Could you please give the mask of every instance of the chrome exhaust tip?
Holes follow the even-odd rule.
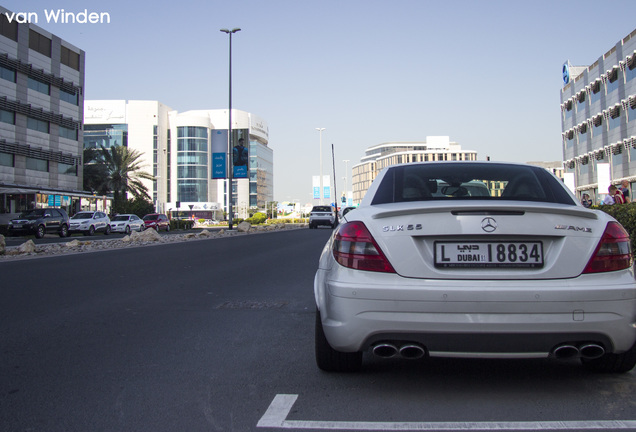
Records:
[[[388,343],[380,343],[375,345],[372,350],[373,354],[379,357],[384,358],[392,358],[398,354],[398,349],[395,345]]]
[[[580,353],[579,349],[575,346],[567,344],[563,344],[554,349],[553,352],[554,357],[558,359],[567,359],[577,357]]]
[[[426,352],[425,348],[419,345],[413,344],[408,344],[401,347],[399,351],[400,355],[404,358],[409,359],[417,359],[421,358],[425,356]]]
[[[601,345],[590,343],[592,344],[586,344],[579,347],[580,354],[582,358],[589,359],[594,359],[602,357],[605,353],[604,349]]]

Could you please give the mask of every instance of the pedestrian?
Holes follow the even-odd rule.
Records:
[[[608,195],[604,198],[603,203],[604,205],[608,205],[621,204],[624,202],[622,197],[623,196],[618,194],[618,190],[616,186],[614,185],[610,185],[608,189]]]
[[[589,194],[585,193],[582,196],[581,201],[582,205],[587,208],[590,208],[592,205],[593,204]]]
[[[624,200],[625,203],[629,203],[631,201],[630,198],[629,183],[626,179],[621,181],[621,186],[619,189],[621,192],[623,196]]]

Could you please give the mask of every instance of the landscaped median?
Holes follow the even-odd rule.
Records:
[[[241,222],[235,230],[208,230],[204,229],[198,232],[189,232],[181,234],[160,235],[153,229],[148,229],[142,232],[134,232],[120,239],[100,240],[72,240],[68,242],[51,244],[36,245],[31,239],[18,246],[6,247],[4,236],[0,235],[0,259],[5,260],[14,258],[35,257],[68,254],[135,247],[158,244],[174,243],[195,240],[207,239],[266,232],[307,227],[302,225],[281,224],[261,225],[253,226],[246,222]]]

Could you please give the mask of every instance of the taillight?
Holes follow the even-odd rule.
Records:
[[[357,221],[347,223],[340,225],[335,235],[333,246],[333,255],[337,262],[343,266],[358,270],[395,273],[395,271],[372,237],[364,223]]]
[[[617,222],[609,222],[598,245],[594,254],[588,263],[583,273],[591,273],[606,272],[626,269],[632,266],[633,260],[629,235],[625,229]]]

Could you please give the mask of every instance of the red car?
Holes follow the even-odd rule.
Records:
[[[170,223],[166,215],[162,214],[158,214],[149,214],[143,217],[144,224],[146,229],[151,228],[157,231],[163,230],[170,231]]]

